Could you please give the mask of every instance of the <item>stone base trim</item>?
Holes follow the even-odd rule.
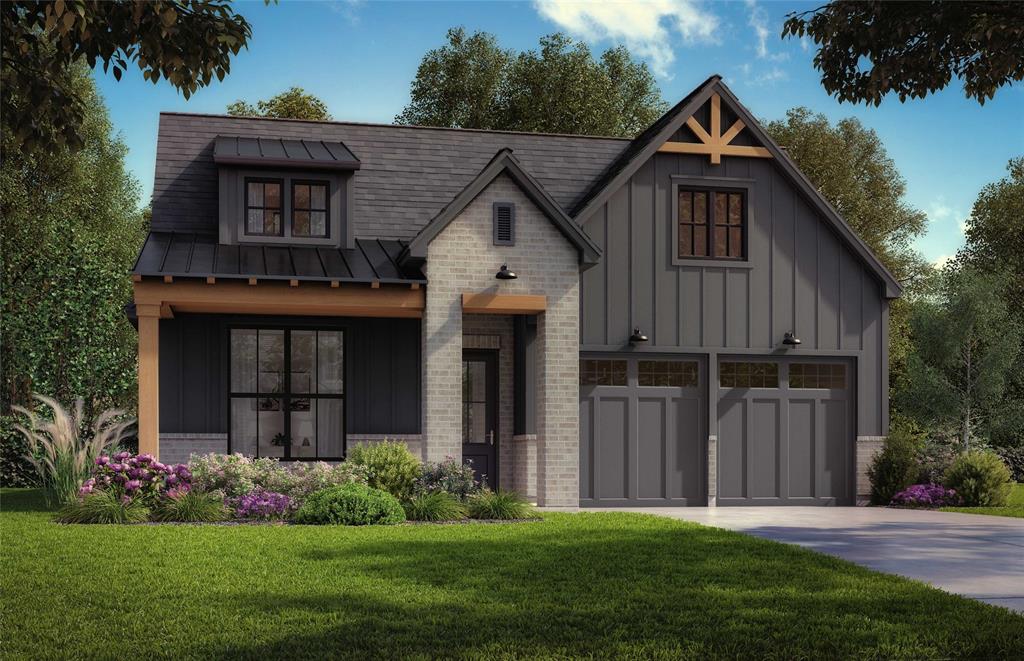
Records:
[[[718,440],[716,435],[709,435],[707,449],[707,507],[715,507],[717,498],[717,442]]]
[[[386,441],[397,441],[404,442],[407,446],[412,454],[420,458],[422,451],[422,434],[347,434],[346,441],[348,447],[353,447],[357,445],[371,445],[380,443]]]
[[[228,435],[224,433],[162,433],[159,437],[159,460],[163,463],[168,464],[187,463],[192,455],[204,455],[212,453],[227,454]]]
[[[857,436],[856,441],[856,504],[860,506],[869,504],[871,488],[867,473],[869,467],[876,454],[880,452],[886,440],[886,436]]]
[[[525,434],[512,436],[513,456],[512,484],[510,489],[515,491],[532,503],[537,504],[537,445],[538,439],[536,434]]]

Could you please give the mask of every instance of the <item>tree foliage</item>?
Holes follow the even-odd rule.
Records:
[[[227,107],[228,114],[235,116],[302,119],[307,120],[331,120],[326,104],[322,100],[299,87],[291,87],[290,89],[267,100],[259,100],[255,106],[243,100],[238,100]]]
[[[983,104],[1003,85],[1024,79],[1024,3],[1014,0],[996,0],[960,2],[928,1],[893,2],[880,0],[838,0],[813,10],[789,14],[782,30],[783,37],[810,37],[819,46],[813,64],[821,72],[823,87],[841,101],[880,103],[886,94],[894,91],[902,102],[908,98],[919,98],[947,86],[953,77],[963,79],[965,95]]]
[[[31,405],[31,392],[45,393],[65,402],[84,396],[88,413],[107,408],[135,409],[136,335],[125,315],[124,306],[131,301],[131,284],[127,276],[146,230],[137,206],[138,186],[124,168],[125,145],[111,134],[112,126],[85,63],[78,63],[66,74],[69,93],[82,100],[85,111],[79,129],[84,145],[79,151],[63,146],[51,154],[18,150],[18,139],[5,125],[2,135],[5,163],[0,175],[0,210],[2,217],[0,278],[2,387],[0,405],[5,412],[12,404]]]
[[[426,54],[411,85],[411,102],[395,119],[396,123],[482,129],[623,136],[633,136],[655,121],[668,108],[646,63],[635,61],[625,47],[610,48],[596,60],[586,44],[559,33],[542,37],[539,50],[518,53],[500,48],[494,36],[481,31],[467,36],[464,28],[454,28],[448,31],[447,44]]]
[[[914,350],[909,356],[906,382],[897,394],[898,407],[920,421],[933,426],[958,429],[965,449],[973,436],[985,435],[986,426],[1001,414],[1010,375],[1021,348],[1021,330],[1015,321],[1003,294],[1005,278],[970,268],[949,267],[944,273],[938,296],[914,302],[912,321]]]
[[[95,68],[99,63],[118,80],[134,61],[145,79],[155,83],[164,78],[187,97],[216,78],[221,80],[230,70],[230,58],[246,45],[252,31],[247,21],[233,10],[227,0],[151,0],[147,2],[102,2],[98,0],[6,0],[0,4],[0,30],[2,34],[2,111],[5,125],[11,130],[10,145],[17,148],[40,147],[47,151],[83,147],[88,136],[81,125],[88,120],[89,101],[68,71],[79,62]]]

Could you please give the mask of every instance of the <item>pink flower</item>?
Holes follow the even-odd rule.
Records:
[[[128,491],[133,491],[138,490],[141,486],[141,482],[138,480],[129,480],[125,485],[125,489]]]
[[[95,459],[96,466],[102,466],[106,465],[110,462],[110,458],[105,455],[101,455]]]

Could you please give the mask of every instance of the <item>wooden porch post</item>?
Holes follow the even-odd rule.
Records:
[[[152,455],[159,460],[159,337],[160,305],[137,304],[138,329],[138,426],[139,452]]]

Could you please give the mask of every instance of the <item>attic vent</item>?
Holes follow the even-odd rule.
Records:
[[[515,204],[507,202],[495,202],[493,208],[493,229],[494,237],[493,241],[494,245],[503,245],[510,246],[515,244]]]

